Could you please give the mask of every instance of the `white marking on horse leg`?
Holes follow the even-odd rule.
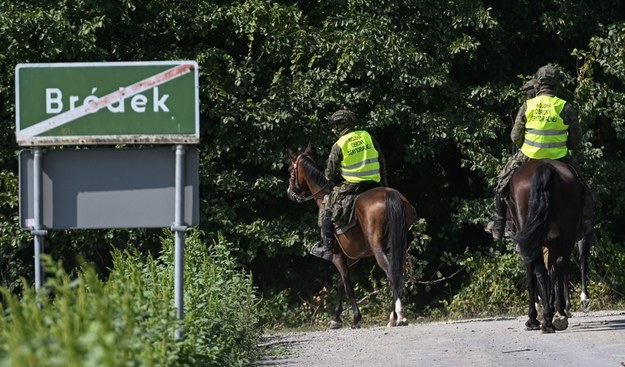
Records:
[[[542,303],[538,302],[535,302],[534,305],[537,313],[537,317],[538,319],[542,319],[544,317],[543,312]],[[539,300],[540,302],[540,297]]]
[[[580,296],[582,309],[584,312],[588,312],[590,309],[591,302],[589,298],[585,292],[582,292]]]
[[[397,320],[396,325],[399,326],[403,326],[408,325],[408,322],[403,313],[403,308],[401,300],[398,298],[395,303],[395,311],[397,315]]]
[[[403,314],[403,309],[402,304],[400,299],[398,298],[395,302],[395,311],[398,315],[398,317]]]
[[[391,311],[391,312],[389,316],[389,322],[387,323],[387,327],[392,327],[396,326],[395,312]]]

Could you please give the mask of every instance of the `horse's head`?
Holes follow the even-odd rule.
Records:
[[[313,199],[319,199],[328,193],[329,186],[328,183],[319,167],[316,165],[311,156],[312,147],[310,142],[305,150],[298,154],[293,153],[290,149],[288,150],[289,160],[289,186],[287,190],[287,194],[290,199],[299,203]]]
[[[304,156],[309,156],[312,149],[310,142],[304,151],[297,154],[288,148],[289,162],[289,186],[287,190],[287,195],[292,201],[301,202],[308,200],[307,196],[309,196],[310,192],[306,178],[305,172],[302,172],[302,166],[301,162]]]

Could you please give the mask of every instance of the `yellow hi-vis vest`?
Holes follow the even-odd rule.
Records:
[[[525,114],[526,120],[524,140],[523,144],[520,149],[527,157],[535,159],[540,159],[544,158],[557,159],[564,157],[568,154],[567,142],[568,134],[568,125],[564,124],[560,114],[567,102],[555,96],[538,96],[527,101],[527,109]]]
[[[341,163],[341,174],[346,181],[353,183],[368,181],[380,182],[381,180],[379,157],[379,153],[374,147],[371,136],[365,131],[353,131],[339,138],[336,144],[341,148],[343,159]]]

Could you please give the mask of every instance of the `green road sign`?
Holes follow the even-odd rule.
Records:
[[[16,68],[16,137],[18,145],[62,145],[138,143],[163,144],[195,144],[199,142],[199,110],[198,67],[195,61],[158,61],[150,62],[55,63],[49,64],[19,64]]]

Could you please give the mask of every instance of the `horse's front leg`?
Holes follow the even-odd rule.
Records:
[[[335,254],[332,261],[337,268],[340,274],[340,278],[343,284],[344,290],[347,294],[349,299],[352,306],[353,317],[353,321],[352,328],[360,328],[360,322],[362,317],[358,306],[356,300],[353,285],[351,278],[349,269],[346,258],[342,253],[339,254]],[[342,308],[342,304],[340,307]],[[336,313],[335,316],[336,319]]]

